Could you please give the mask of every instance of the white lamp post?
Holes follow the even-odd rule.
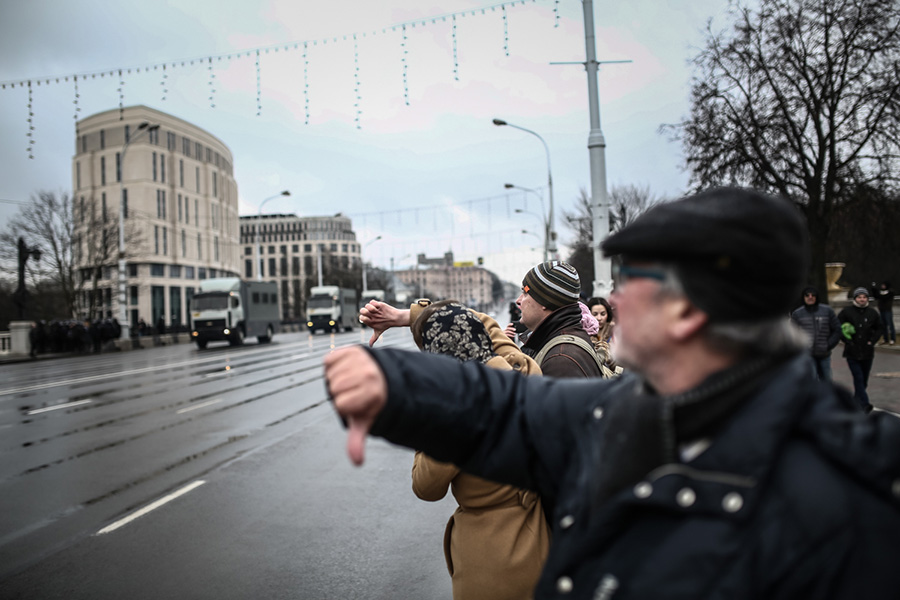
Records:
[[[287,189],[277,194],[267,198],[260,204],[258,211],[258,218],[255,230],[255,243],[257,255],[257,281],[262,281],[262,267],[263,263],[262,254],[262,249],[260,241],[259,232],[261,225],[262,208],[269,201],[279,197],[292,195]]]
[[[541,215],[529,211],[517,208],[514,212],[521,214],[529,214],[539,218],[544,232],[544,238],[543,259],[545,262],[549,260],[550,252],[550,230],[549,223],[544,212],[543,196],[533,189],[515,185],[507,182],[504,186],[507,189],[517,189],[535,194],[541,202]]]
[[[548,235],[547,250],[550,259],[557,259],[556,236],[554,225],[554,203],[552,179],[552,174],[549,148],[542,136],[532,130],[509,123],[501,119],[495,118],[492,123],[498,126],[507,126],[518,129],[533,135],[539,139],[543,145],[545,150],[547,160],[548,180],[549,210],[547,221],[547,229]]]
[[[118,171],[120,186],[118,225],[118,270],[119,288],[118,292],[119,302],[119,319],[121,330],[121,338],[130,339],[130,324],[127,313],[127,276],[126,272],[124,223],[125,157],[129,145],[143,133],[158,130],[161,125],[144,121],[138,125],[136,133],[126,140],[119,158]]]

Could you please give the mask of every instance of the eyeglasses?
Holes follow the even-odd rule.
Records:
[[[620,286],[630,279],[637,278],[644,278],[656,280],[662,282],[668,277],[666,271],[660,268],[647,268],[624,265],[612,264],[612,277],[614,286]]]

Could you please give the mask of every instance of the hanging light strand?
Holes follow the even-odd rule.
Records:
[[[355,107],[356,111],[355,120],[357,129],[361,129],[361,104],[360,81],[359,55],[358,44],[356,34],[353,35],[354,53],[354,81],[356,98]]]
[[[27,103],[28,115],[27,119],[28,129],[26,135],[28,142],[27,152],[29,159],[34,159],[33,152],[34,137],[33,134],[34,129],[33,122],[33,90],[31,81],[28,81],[28,105]]]
[[[208,84],[210,89],[210,93],[209,98],[211,108],[215,108],[215,75],[213,67],[213,59],[211,56],[208,60],[208,66],[209,80]]]
[[[506,7],[502,5],[502,14],[504,37],[504,48],[505,56],[510,57],[509,48],[509,43],[508,20]]]
[[[162,94],[161,101],[166,101],[168,91],[167,86],[167,82],[168,76],[165,63],[162,67],[163,72],[162,79],[160,84],[162,88]]]
[[[309,101],[309,94],[308,71],[309,64],[308,59],[308,47],[306,41],[303,44],[303,61],[304,65],[303,72],[303,79],[304,83],[303,92],[304,100],[305,124],[309,125],[310,118]]]
[[[120,115],[119,119],[120,121],[124,119],[124,90],[125,82],[122,73],[122,69],[118,70],[119,80],[119,86],[117,90],[119,98],[119,111]]]
[[[459,68],[457,44],[457,32],[456,15],[452,15],[452,36],[453,58],[453,67],[454,79],[459,82]]]
[[[257,102],[257,117],[261,116],[261,81],[260,58],[260,51],[258,48],[255,53],[256,55],[255,65],[256,71],[256,80]]]
[[[409,98],[408,79],[408,69],[407,54],[408,56],[407,43],[408,40],[405,23],[402,27],[401,50],[402,81],[403,85],[404,97],[405,105],[410,106]]]

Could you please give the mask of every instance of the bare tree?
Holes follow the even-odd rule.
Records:
[[[682,140],[693,185],[698,188],[727,184],[748,185],[782,195],[798,204],[807,216],[813,265],[811,280],[819,289],[825,289],[825,250],[836,207],[858,196],[859,187],[882,189],[894,185],[897,179],[898,113],[900,106],[900,11],[897,0],[760,0],[758,9],[749,8],[739,1],[732,4],[733,31],[715,33],[708,25],[706,44],[695,59],[696,72],[692,85],[692,106],[690,118],[668,129]]]
[[[587,295],[591,293],[594,276],[593,255],[593,218],[591,200],[586,190],[582,188],[572,211],[563,211],[563,217],[566,224],[574,234],[574,240],[571,245],[572,251],[567,261],[578,271],[582,284],[583,292]],[[609,216],[610,232],[614,232],[629,224],[637,217],[662,200],[652,195],[648,186],[638,186],[631,184],[613,185],[609,193],[610,212]]]

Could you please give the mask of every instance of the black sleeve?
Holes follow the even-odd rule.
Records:
[[[537,491],[543,496],[555,497],[575,443],[579,425],[605,383],[601,380],[556,380],[540,377],[527,377],[511,371],[498,371],[477,363],[461,363],[448,357],[389,349],[371,350],[388,381],[388,402],[370,432],[395,443],[423,451],[437,460],[454,463],[467,472],[495,481]]]

